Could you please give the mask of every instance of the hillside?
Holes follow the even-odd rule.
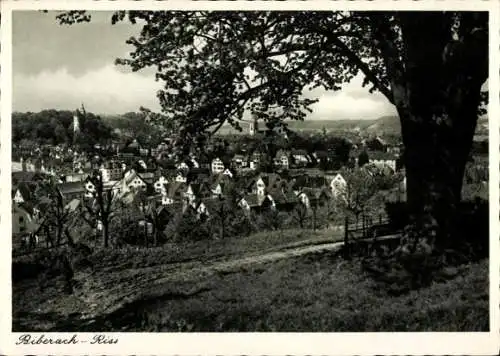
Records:
[[[370,132],[384,134],[400,134],[399,118],[394,116],[385,116],[375,120],[372,119],[364,120],[355,119],[351,120],[344,119],[340,120],[318,120],[288,121],[287,123],[289,128],[294,131],[305,132],[328,130],[328,132],[343,131],[351,131]],[[222,135],[227,134],[237,134],[238,132],[229,126],[223,126],[218,133]],[[247,133],[247,125],[242,123],[243,133]]]
[[[288,121],[287,123],[289,128],[294,131],[303,132],[309,132],[327,130],[328,132],[343,131],[358,131],[370,134],[383,135],[401,135],[401,128],[399,116],[383,116],[375,120],[371,119],[364,120],[356,119],[350,120],[346,119],[336,120],[318,120]],[[110,125],[115,128],[123,126],[125,121],[120,121],[124,116],[117,115],[115,116],[107,116],[102,118]],[[477,126],[477,133],[487,133],[488,121],[487,116],[479,118]],[[229,125],[224,125],[218,132],[219,135],[236,134],[240,133]],[[240,123],[243,129],[242,134],[248,133],[248,123]]]
[[[378,119],[371,125],[367,127],[367,132],[382,135],[380,134],[384,134],[401,135],[401,129],[400,120],[398,116],[383,116]]]

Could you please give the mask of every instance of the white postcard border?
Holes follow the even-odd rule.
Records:
[[[499,126],[500,111],[499,98],[500,89],[498,72],[499,68],[500,28],[499,5],[494,1],[459,0],[409,1],[378,0],[374,2],[368,1],[243,1],[70,1],[49,0],[39,1],[24,0],[20,1],[2,0],[0,6],[2,11],[1,26],[1,95],[0,148],[1,156],[0,213],[1,231],[0,246],[2,266],[0,276],[3,291],[0,295],[0,354],[17,355],[28,354],[140,354],[213,355],[293,355],[297,354],[332,355],[416,354],[481,355],[499,353],[499,253],[500,249],[499,230],[499,145],[500,141]],[[118,9],[185,10],[201,9],[226,10],[330,10],[334,9],[357,10],[486,10],[490,11],[490,76],[489,81],[490,183],[490,333],[190,333],[107,333],[106,335],[120,339],[117,345],[14,345],[21,334],[11,332],[11,234],[10,192],[11,180],[11,134],[12,76],[11,67],[12,45],[11,23],[13,10],[42,10],[76,10],[80,9],[109,11]],[[72,337],[72,333],[44,333],[49,337]],[[89,339],[95,334],[78,333],[77,337],[82,340]]]

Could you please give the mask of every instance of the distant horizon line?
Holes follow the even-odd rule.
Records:
[[[296,122],[303,121],[360,121],[360,120],[364,121],[377,120],[381,118],[390,117],[399,117],[396,115],[392,115],[381,115],[376,117],[362,118],[337,118],[317,119],[319,118],[299,120],[289,119],[284,120],[286,121]],[[26,110],[12,110],[11,114],[41,113],[39,112],[55,110],[56,111],[63,111],[74,112],[80,108],[72,110],[68,109],[45,108],[38,111]],[[130,113],[140,113],[140,111],[128,111],[121,113],[103,113],[95,112],[86,109],[87,112],[93,114],[97,116],[108,117],[119,116],[123,116]],[[248,120],[242,120],[239,122],[251,122]]]

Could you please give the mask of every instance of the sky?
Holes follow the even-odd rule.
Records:
[[[59,25],[56,21],[54,12],[45,13],[34,11],[16,11],[13,15],[13,111],[39,111],[45,109],[73,110],[84,104],[87,111],[102,114],[120,114],[131,111],[138,111],[141,106],[157,111],[161,110],[155,94],[162,84],[155,81],[153,71],[131,72],[127,67],[114,65],[115,58],[124,58],[133,48],[125,43],[128,38],[140,32],[140,25],[132,25],[126,22],[111,25],[111,12],[92,12],[92,22],[69,26]],[[313,120],[330,119],[373,119],[386,115],[396,115],[395,108],[380,94],[369,94],[368,89],[361,86],[362,78],[358,77],[350,83],[345,85],[341,91],[333,93],[320,89],[316,89],[308,95],[318,97],[320,101],[312,106],[313,112],[306,117]]]

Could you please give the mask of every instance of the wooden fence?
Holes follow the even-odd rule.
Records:
[[[349,255],[354,246],[366,245],[371,244],[373,247],[377,242],[377,238],[384,236],[398,234],[400,231],[392,227],[387,217],[381,215],[375,219],[372,217],[362,216],[360,220],[352,224],[347,217],[345,218],[344,231],[344,250],[346,255]],[[366,250],[367,245],[360,249]],[[367,251],[370,251],[369,247]]]

